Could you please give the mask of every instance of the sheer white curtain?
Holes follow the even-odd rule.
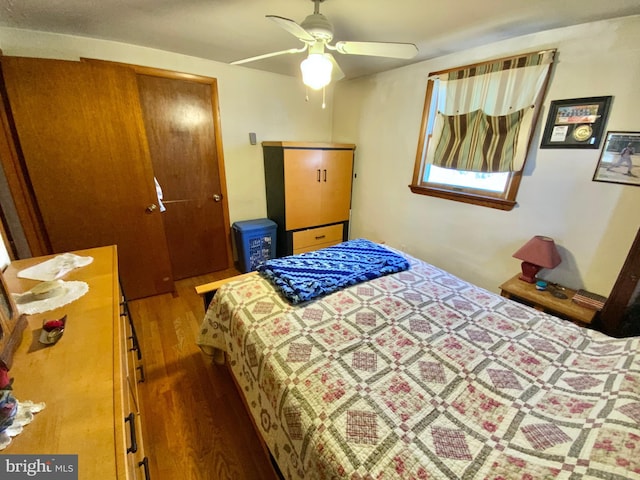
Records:
[[[540,97],[556,50],[532,53],[435,75],[429,81],[435,81],[434,90],[436,109],[431,139],[427,151],[426,161],[435,165],[462,170],[483,171],[517,171],[522,169],[533,124],[535,109],[539,107]]]

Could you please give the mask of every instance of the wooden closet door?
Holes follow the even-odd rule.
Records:
[[[640,293],[640,229],[639,229],[618,277],[608,298],[602,310],[599,315],[599,320],[603,327],[603,331],[609,335],[614,336],[619,336],[630,332],[622,332],[625,313],[632,303],[639,301]],[[634,331],[638,331],[640,326],[634,325]]]
[[[218,158],[217,136],[213,115],[213,84],[180,79],[138,73],[138,86],[154,173],[163,191],[166,211],[162,213],[174,278],[182,279],[229,268],[229,258],[225,211],[226,200],[223,193],[223,181],[220,177],[221,163]]]
[[[326,224],[340,222],[349,220],[351,200],[351,192],[353,168],[353,150],[323,150],[322,179],[322,187],[321,208],[322,216],[320,224]]]
[[[315,226],[322,224],[321,199],[323,155],[322,150],[312,149],[286,149],[284,153],[285,200],[286,230],[292,230]]]
[[[57,253],[114,244],[118,246],[121,279],[127,298],[132,299],[173,291],[173,280],[160,212],[151,206],[157,203],[151,165],[140,108],[135,73],[121,67],[57,60],[3,57],[1,61],[11,110],[28,174],[53,252]]]

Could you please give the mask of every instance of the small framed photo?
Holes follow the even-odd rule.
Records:
[[[605,144],[602,150],[593,178],[594,181],[606,182],[640,186],[640,132],[613,132],[611,131],[606,134]]]
[[[612,96],[603,96],[551,101],[549,112],[540,148],[564,148],[599,149],[609,112]]]

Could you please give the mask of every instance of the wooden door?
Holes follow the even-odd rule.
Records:
[[[285,200],[286,230],[292,230],[321,225],[321,196],[323,155],[322,150],[314,149],[285,149],[284,154]]]
[[[621,270],[612,290],[599,316],[599,320],[602,325],[604,332],[612,336],[618,336],[625,335],[633,331],[635,336],[640,329],[640,325],[622,325],[625,320],[625,315],[631,305],[640,301],[640,231],[639,229]]]
[[[134,72],[121,67],[57,60],[3,57],[1,61],[11,110],[27,172],[53,253],[117,244],[121,280],[127,297],[133,299],[173,291],[172,273],[160,212],[148,207],[157,203],[150,158],[145,135]]]
[[[225,213],[226,201],[220,172],[222,165],[218,158],[218,137],[213,117],[214,93],[211,82],[205,83],[181,79],[138,73],[138,86],[154,173],[163,191],[166,211],[162,213],[166,238],[175,279],[182,279],[228,268],[229,264],[228,222]]]
[[[321,207],[322,217],[319,223],[326,224],[340,222],[349,220],[351,201],[351,194],[353,163],[353,150],[323,150],[322,181],[322,186]]]

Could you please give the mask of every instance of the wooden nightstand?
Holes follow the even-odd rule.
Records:
[[[576,292],[574,290],[564,287],[561,291],[568,297],[565,299],[554,297],[550,290],[540,291],[536,289],[535,284],[528,283],[519,279],[519,273],[500,286],[502,296],[533,307],[539,310],[574,322],[581,325],[590,324],[593,320],[597,312],[574,303],[571,299]]]

